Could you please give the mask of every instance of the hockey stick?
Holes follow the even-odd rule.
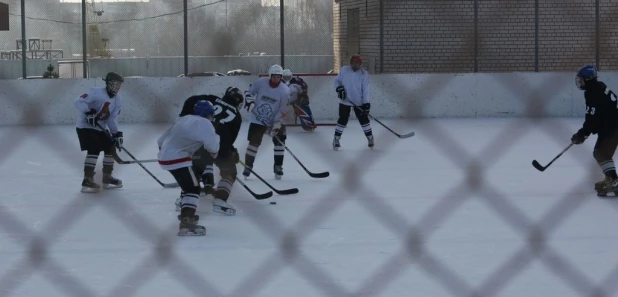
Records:
[[[573,146],[573,143],[571,143],[561,152],[545,166],[540,165],[538,161],[537,160],[533,160],[532,163],[533,167],[542,172],[544,171],[556,160],[572,146]]]
[[[128,164],[145,163],[158,162],[158,160],[156,159],[141,160],[133,161],[125,161],[123,160],[115,153],[113,156],[115,160],[118,164]]]
[[[411,132],[403,135],[396,132],[368,113],[367,116],[382,126],[395,135],[401,139],[409,138],[415,135],[415,132]],[[362,111],[362,109],[358,106],[351,102],[350,102],[354,107]]]
[[[260,180],[265,184],[271,189],[279,195],[286,195],[295,194],[299,192],[300,191],[296,188],[287,189],[283,190],[279,190],[275,188],[266,181],[242,161],[238,161],[242,166],[246,168]]]
[[[174,188],[179,187],[178,183],[171,183],[167,184],[162,182],[143,165],[140,163],[136,161],[138,161],[130,152],[125,149],[127,148],[122,147],[122,150],[134,160],[145,171],[158,183],[163,187],[166,188]],[[97,123],[96,125],[100,128],[113,143],[116,143],[115,139],[114,139],[110,133],[110,132],[103,128]]]
[[[273,138],[277,140],[290,154],[299,164],[311,177],[316,178],[325,178],[329,176],[329,172],[314,173],[308,170],[302,163],[292,152],[275,134]]]
[[[273,192],[271,191],[268,192],[263,194],[258,194],[252,191],[241,179],[237,178],[236,177],[236,181],[238,181],[254,198],[258,200],[262,200],[267,199],[273,196]]]

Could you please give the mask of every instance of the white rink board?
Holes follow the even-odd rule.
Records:
[[[529,97],[536,103],[547,103],[545,110],[532,110],[543,116],[570,117],[584,115],[583,93],[574,86],[574,73],[564,73],[445,74],[380,74],[371,76],[372,115],[378,118],[459,117],[484,117],[529,116],[531,112],[525,103]],[[89,88],[104,85],[101,78],[84,79],[38,80],[0,80],[0,125],[72,124],[77,114],[72,102]],[[237,76],[231,77],[175,78],[128,78],[120,91],[125,100],[120,123],[166,123],[176,117],[184,100],[193,94],[210,94],[221,95],[228,86],[235,86],[245,90],[257,76]],[[337,118],[338,101],[333,85],[334,76],[305,77],[310,89],[311,107],[316,121],[332,121]],[[602,73],[602,79],[611,87],[616,73]]]

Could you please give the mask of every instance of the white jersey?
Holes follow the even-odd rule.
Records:
[[[340,86],[344,87],[347,96],[346,100],[341,100],[340,103],[345,105],[352,106],[351,102],[358,106],[360,106],[366,103],[370,103],[370,84],[369,73],[362,68],[354,72],[351,67],[346,65],[342,67],[334,81],[334,87],[335,89]]]
[[[284,82],[281,82],[276,88],[272,88],[269,83],[269,77],[263,77],[257,79],[251,86],[248,92],[255,98],[255,105],[251,112],[251,123],[272,127],[276,123],[282,123],[285,106],[289,103],[290,97],[290,90]]]
[[[160,150],[158,154],[158,161],[162,169],[169,170],[192,166],[192,157],[195,152],[203,146],[206,151],[212,154],[216,154],[219,150],[220,140],[219,135],[217,135],[214,127],[209,119],[195,115],[187,115],[177,118],[174,122],[160,137],[157,141]]]
[[[294,84],[293,84],[288,85],[288,86],[290,90],[290,103],[297,101],[299,98],[299,96],[303,91],[300,85]]]
[[[104,128],[108,128],[112,134],[118,132],[117,117],[120,113],[122,105],[122,98],[117,94],[112,98],[110,98],[105,87],[99,87],[97,88],[93,88],[87,93],[81,95],[75,102],[75,106],[79,112],[78,119],[76,125],[77,128],[84,128],[95,129],[101,131],[100,127],[95,127],[88,123],[86,113],[93,109],[95,109],[100,116],[98,123]]]

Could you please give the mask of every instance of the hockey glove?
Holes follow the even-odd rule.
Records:
[[[269,132],[269,136],[274,137],[278,134],[281,128],[281,124],[279,123],[275,123],[272,128]]]
[[[112,135],[115,142],[115,145],[118,150],[121,151],[123,146],[123,132],[119,131]]]
[[[97,111],[94,109],[90,109],[90,111],[86,113],[86,119],[89,124],[95,127],[96,127],[98,122],[98,118]]]
[[[361,106],[362,115],[368,115],[370,110],[370,106],[371,107],[370,103],[366,103]]]
[[[342,86],[338,86],[336,89],[337,95],[338,93],[338,98],[341,100],[345,100],[347,95],[344,87]]]
[[[588,136],[587,136],[580,130],[572,136],[571,140],[573,144],[582,144]]]
[[[251,94],[247,91],[245,91],[245,108],[248,112],[251,110],[251,106],[252,106],[255,100]]]

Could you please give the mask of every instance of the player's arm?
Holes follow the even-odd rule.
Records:
[[[78,111],[85,113],[86,113],[90,112],[90,108],[89,106],[93,103],[94,99],[95,98],[87,93],[80,95],[75,101],[74,104]]]
[[[193,130],[197,139],[202,142],[205,150],[213,156],[213,157],[217,155],[220,147],[220,136],[216,132],[213,125],[210,122],[210,121],[204,118],[203,120],[204,126]]]
[[[170,133],[174,124],[173,124],[167,128],[162,135],[158,138],[157,143],[159,149],[161,149],[163,143]]]
[[[581,128],[572,136],[571,140],[573,144],[579,144],[583,143],[588,136],[592,133],[599,130],[598,129],[602,110],[603,106],[598,103],[608,99],[602,97],[607,97],[603,92],[596,92],[592,93],[585,92],[586,109],[585,120]]]
[[[371,103],[370,96],[370,80],[369,73],[363,70],[362,71],[366,73],[364,73],[363,78],[361,89],[361,99],[363,104],[369,104]]]
[[[341,68],[338,74],[334,80],[334,87],[339,99],[341,100],[345,100],[346,98],[346,94],[345,89],[343,86],[343,78]]]
[[[250,84],[249,89],[250,90],[244,91],[245,107],[247,111],[250,111],[251,107],[255,100],[254,96],[258,93],[259,89],[259,79]]]
[[[121,111],[122,106],[122,102],[119,96],[115,99],[116,103],[113,109],[110,113],[110,117],[106,122],[107,126],[112,134],[113,135],[117,134],[119,132],[118,130],[118,126],[117,119]]]

